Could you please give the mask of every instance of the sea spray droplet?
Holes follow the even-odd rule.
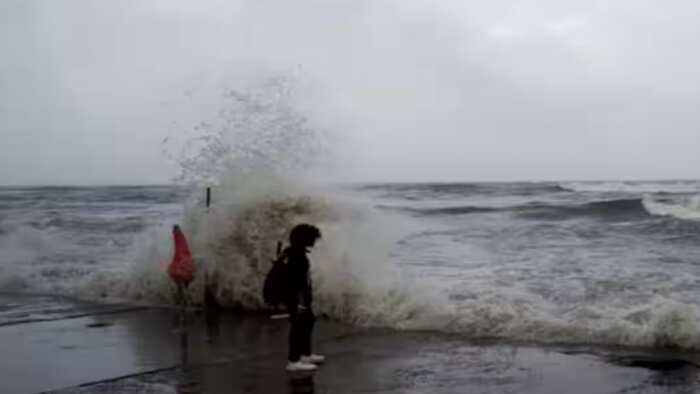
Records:
[[[246,92],[231,90],[226,96],[226,107],[220,110],[217,119],[201,123],[194,128],[195,135],[187,139],[184,145],[186,149],[179,153],[169,155],[181,166],[180,181],[196,183],[221,181],[228,171],[240,174],[249,174],[259,172],[279,173],[307,168],[318,162],[325,150],[326,133],[309,126],[306,117],[295,109],[294,102],[296,97],[295,80],[291,78],[279,77],[269,79],[257,90]]]

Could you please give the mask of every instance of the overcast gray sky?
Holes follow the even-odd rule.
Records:
[[[164,158],[162,140],[213,117],[224,102],[220,97],[225,88],[245,86],[253,80],[302,70],[301,108],[313,125],[340,137],[326,174],[345,180],[497,180],[667,178],[696,178],[700,167],[700,50],[700,2],[635,0],[597,1],[356,0],[142,1],[1,0],[0,15],[0,184],[93,184],[166,183],[177,169]]]

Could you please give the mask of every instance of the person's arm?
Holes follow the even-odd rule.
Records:
[[[295,252],[289,254],[288,261],[288,271],[290,278],[290,295],[291,299],[288,301],[296,307],[310,308],[310,301],[308,285],[309,263],[304,253],[300,253],[295,251]]]
[[[300,303],[301,306],[307,309],[311,309],[312,299],[312,292],[310,276],[310,263],[305,253],[302,260],[303,264],[303,277],[301,278]]]

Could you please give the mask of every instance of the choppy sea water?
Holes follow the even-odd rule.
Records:
[[[323,192],[324,205],[352,205],[375,224],[356,229],[357,218],[318,224],[330,233],[361,231],[386,241],[386,259],[395,275],[391,289],[374,287],[372,276],[387,275],[385,270],[374,274],[363,265],[363,275],[353,276],[360,284],[347,291],[329,285],[335,271],[319,270],[320,303],[327,314],[361,324],[455,332],[473,338],[497,338],[505,341],[699,348],[698,318],[700,309],[700,181],[674,182],[499,183],[384,184],[337,186]],[[148,291],[116,291],[145,260],[154,260],[155,273],[167,258],[167,231],[172,224],[186,220],[188,191],[177,187],[0,188],[0,291],[71,295],[92,300],[110,296],[148,298],[162,291],[157,285],[139,281],[139,286],[154,286]],[[222,277],[220,296],[235,304],[255,305],[257,271],[236,268]],[[351,267],[364,257],[363,244],[340,245],[336,235],[332,245],[355,257],[343,261]],[[195,250],[243,241],[235,237],[212,236],[209,243],[195,243]],[[313,256],[314,265],[322,266],[329,251]],[[256,227],[240,230],[253,238]],[[238,272],[247,283],[234,283]],[[267,210],[282,209],[275,204],[262,207]],[[389,232],[395,235],[387,241],[380,235]],[[269,220],[263,215],[254,220]]]

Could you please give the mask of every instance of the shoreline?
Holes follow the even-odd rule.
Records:
[[[0,326],[0,348],[5,356],[0,361],[1,391],[9,393],[175,393],[287,392],[296,393],[326,392],[447,393],[461,392],[478,393],[603,393],[642,392],[665,393],[690,392],[700,389],[699,358],[690,353],[660,350],[600,348],[585,346],[544,346],[533,344],[507,344],[490,341],[470,341],[453,334],[395,331],[387,329],[358,329],[320,319],[314,336],[317,350],[328,356],[328,362],[313,375],[295,376],[285,371],[287,323],[262,316],[241,315],[225,312],[208,327],[202,315],[192,316],[186,336],[178,329],[177,313],[173,310],[120,305],[120,309],[100,304],[72,303],[61,297],[33,296],[8,298],[0,294],[1,318],[15,317],[15,322]]]

